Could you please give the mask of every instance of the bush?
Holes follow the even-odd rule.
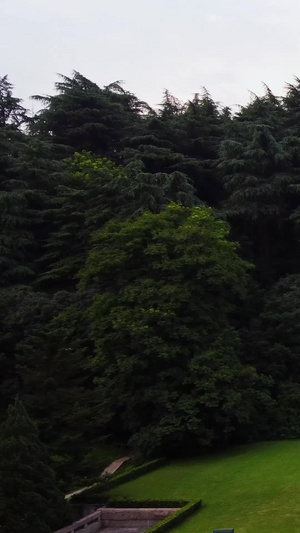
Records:
[[[105,502],[106,507],[121,508],[166,508],[183,507],[190,504],[190,500],[175,500],[147,499],[135,500],[124,498],[116,500],[108,498]]]
[[[127,471],[109,479],[106,482],[105,490],[113,488],[123,483],[133,480],[137,478],[141,475],[150,472],[163,465],[167,461],[163,458],[159,458],[148,462],[139,466],[134,467]]]

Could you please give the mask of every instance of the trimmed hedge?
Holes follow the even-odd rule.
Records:
[[[91,487],[87,489],[83,492],[70,498],[71,503],[74,502],[86,502],[91,500],[91,498],[99,498],[101,495],[101,502],[104,498],[102,496],[103,492],[106,492],[112,488],[124,483],[134,480],[142,475],[152,471],[161,466],[167,461],[163,458],[159,458],[151,461],[137,467],[134,467],[128,470],[123,473],[107,478],[102,479],[99,483],[96,483]]]
[[[166,459],[163,458],[159,458],[146,463],[137,467],[135,467],[127,471],[109,479],[105,483],[105,490],[113,488],[116,486],[126,482],[131,481],[137,478],[141,475],[152,471],[166,463]]]
[[[179,524],[199,509],[201,508],[202,504],[202,498],[197,500],[193,500],[191,501],[181,509],[165,519],[156,525],[148,529],[146,533],[162,533],[167,531],[171,529]]]
[[[108,494],[108,498],[105,502],[106,507],[119,508],[165,508],[184,507],[189,504],[190,504],[190,500],[178,500],[146,499],[142,499],[136,500],[124,498],[116,500],[117,499],[110,499]]]

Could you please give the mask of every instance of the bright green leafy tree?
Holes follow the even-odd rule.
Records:
[[[246,290],[249,265],[239,258],[236,244],[228,240],[228,226],[216,220],[211,209],[198,207],[191,209],[171,203],[161,214],[145,213],[134,221],[109,223],[104,230],[96,233],[93,239],[94,246],[82,275],[82,286],[91,286],[96,296],[90,311],[96,350],[93,366],[98,373],[98,381],[104,404],[114,413],[111,424],[119,438],[130,438],[131,445],[143,455],[172,452],[195,446],[208,446],[228,440],[238,428],[253,422],[255,403],[253,391],[259,387],[260,380],[253,368],[243,367],[239,360],[240,342],[230,317],[236,307],[236,303]]]
[[[109,220],[116,219],[122,220],[136,217],[148,209],[154,212],[160,212],[169,203],[175,200],[185,205],[192,206],[198,203],[193,187],[182,173],[176,172],[169,174],[161,173],[153,175],[145,172],[141,169],[140,164],[132,164],[125,168],[116,165],[108,159],[95,157],[92,153],[75,153],[73,159],[66,161],[68,169],[68,181],[58,187],[57,207],[52,210],[55,221],[56,229],[49,238],[43,260],[46,272],[41,276],[41,280],[65,287],[74,287],[79,270],[83,267],[90,247],[90,237],[93,232],[103,227]]]

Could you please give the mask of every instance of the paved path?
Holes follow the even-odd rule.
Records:
[[[101,477],[103,476],[110,475],[114,474],[122,465],[130,460],[130,457],[123,457],[112,462],[109,466],[105,468],[101,475]]]
[[[105,469],[102,473],[100,477],[103,477],[111,475],[115,473],[124,463],[129,461],[131,457],[124,457],[114,461],[107,467]],[[69,499],[73,496],[81,493],[88,489],[89,489],[97,485],[99,483],[95,483],[89,486],[86,486],[73,492],[66,495],[64,499]],[[132,533],[140,533],[134,531]],[[131,533],[131,532],[128,531],[128,533]],[[110,533],[114,533],[112,532],[107,532]],[[125,530],[124,533],[126,533]]]

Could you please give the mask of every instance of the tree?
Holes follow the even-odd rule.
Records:
[[[239,142],[231,140],[223,141],[218,168],[223,175],[223,181],[226,197],[224,204],[224,210],[233,229],[234,236],[244,243],[247,258],[254,262],[257,266],[260,279],[264,282],[272,282],[290,269],[294,261],[295,247],[298,248],[290,218],[297,193],[292,189],[299,182],[298,173],[292,164],[293,160],[289,147],[291,139],[277,141],[269,127],[258,125],[253,128],[253,136],[251,142]]]
[[[158,112],[152,110],[143,120],[138,131],[126,140],[126,147],[122,154],[125,163],[140,160],[146,172],[154,175],[159,173],[170,174],[175,171],[185,175],[187,180],[194,186],[198,199],[211,205],[217,205],[220,199],[221,187],[217,180],[217,173],[215,167],[217,159],[219,145],[224,135],[224,116],[206,90],[201,99],[197,93],[194,99],[185,104],[179,101],[166,90],[163,101]]]
[[[229,230],[225,224],[215,219],[211,209],[198,207],[190,209],[172,203],[160,214],[145,213],[135,221],[111,222],[93,237],[94,246],[82,275],[82,286],[90,286],[96,297],[90,311],[96,350],[93,367],[97,371],[100,392],[105,406],[114,414],[110,424],[120,439],[129,438],[131,445],[143,455],[177,452],[185,448],[208,446],[228,440],[243,424],[251,426],[255,409],[252,391],[259,388],[260,380],[254,369],[243,367],[239,360],[239,338],[230,317],[236,307],[238,294],[241,298],[247,286],[247,272],[250,266],[239,258],[236,245],[228,240]]]
[[[128,181],[128,177],[123,168],[116,166],[111,160],[96,157],[93,153],[81,153],[76,152],[73,158],[65,161],[67,172],[66,182],[58,185],[56,201],[52,209],[52,217],[54,221],[53,231],[47,242],[42,260],[45,271],[39,279],[43,282],[47,282],[47,286],[66,287],[73,289],[76,285],[78,272],[84,266],[90,244],[90,234],[100,228],[111,219],[120,216],[121,206],[127,202],[124,196],[124,182]]]
[[[247,105],[242,107],[234,120],[235,132],[238,133],[239,138],[249,139],[249,132],[251,136],[251,128],[246,127],[256,125],[267,126],[275,131],[278,139],[282,139],[285,134],[285,128],[286,114],[282,103],[282,99],[274,95],[269,87],[264,84],[265,93],[261,98],[253,93],[251,101]]]
[[[272,376],[276,383],[283,381],[293,381],[300,384],[300,361],[299,357],[300,349],[300,334],[298,326],[300,318],[300,278],[299,273],[282,278],[270,288],[265,295],[263,308],[257,317],[252,318],[252,323],[248,338],[248,342],[251,347],[249,354],[249,362],[257,367],[261,372]]]
[[[12,87],[6,78],[0,78],[0,109],[3,119],[0,123],[0,279],[0,286],[7,286],[29,282],[34,280],[39,270],[39,261],[42,250],[51,228],[51,222],[45,218],[45,214],[55,195],[56,179],[63,183],[63,164],[58,160],[62,158],[61,149],[51,144],[30,138],[20,127],[26,119],[26,111],[20,104],[20,100],[12,96]]]
[[[16,280],[25,279],[33,273],[24,258],[24,250],[29,247],[33,239],[28,229],[28,214],[26,210],[26,201],[23,194],[24,188],[24,183],[21,177],[14,172],[14,166],[17,160],[21,146],[26,142],[25,134],[18,128],[24,120],[25,110],[20,104],[20,100],[12,96],[12,87],[6,76],[0,79],[0,204],[0,270],[1,286],[6,285]]]
[[[246,342],[247,363],[255,366],[259,372],[271,377],[273,381],[272,394],[277,404],[277,408],[273,418],[273,427],[270,435],[274,438],[294,438],[300,436],[300,418],[299,414],[300,396],[300,335],[299,331],[300,311],[300,274],[285,276],[272,286],[265,296],[263,308],[257,317],[253,317],[245,336]]]
[[[214,207],[219,206],[222,195],[222,188],[217,178],[218,174],[216,168],[220,144],[224,138],[225,134],[225,125],[229,131],[231,125],[230,114],[228,109],[221,110],[219,105],[215,103],[205,88],[201,97],[197,92],[193,99],[186,104],[184,111],[180,117],[180,126],[183,133],[178,141],[178,150],[195,163],[190,166],[188,173],[196,189],[198,198],[205,202],[209,205]]]
[[[9,126],[13,128],[17,128],[24,123],[28,122],[28,119],[25,108],[21,104],[21,99],[13,97],[13,85],[10,83],[7,75],[0,77],[0,128],[7,126]]]
[[[50,295],[44,292],[34,292],[31,287],[25,286],[18,286],[11,288],[5,288],[0,290],[0,424],[4,418],[8,406],[13,400],[18,392],[20,392],[20,379],[16,370],[16,358],[20,345],[26,344],[31,336],[38,336],[43,329],[58,315],[69,307],[75,304],[76,298],[74,294],[63,291]],[[41,346],[41,357],[44,349]]]
[[[195,158],[188,155],[182,150],[187,134],[184,121],[183,121],[185,105],[179,101],[167,91],[165,90],[163,102],[159,111],[152,110],[144,117],[139,128],[135,131],[131,137],[126,139],[126,147],[122,152],[122,156],[123,160],[126,165],[134,163],[140,164],[143,174],[147,176],[149,181],[153,175],[153,181],[161,183],[161,187],[168,187],[169,176],[180,175],[182,184],[185,180],[185,188],[194,189],[194,195],[196,191],[196,180],[194,179],[199,173],[199,163]],[[192,204],[185,203],[177,198],[171,198],[169,201],[181,202],[188,206],[195,205],[195,200]],[[200,196],[200,200],[207,200]]]
[[[91,340],[85,311],[88,299],[87,295],[70,294],[68,306],[51,320],[31,330],[16,346],[16,372],[19,379],[24,403],[30,415],[37,425],[42,442],[46,444],[48,449],[55,461],[56,468],[61,484],[67,489],[80,472],[83,459],[94,444],[103,435],[101,432],[103,421],[100,416],[101,410],[94,392],[92,367],[89,363],[93,353],[93,344]]]
[[[43,260],[46,272],[41,276],[40,280],[57,286],[72,287],[77,283],[78,272],[84,265],[90,245],[90,238],[93,232],[101,228],[110,220],[115,219],[122,220],[135,217],[148,209],[154,212],[160,212],[170,201],[176,201],[188,206],[192,206],[198,203],[193,187],[185,175],[180,172],[151,174],[144,172],[140,165],[133,163],[124,168],[105,158],[98,158],[93,153],[75,153],[74,158],[66,161],[69,172],[67,181],[58,187],[57,207],[52,210],[55,226],[55,230],[49,238]]]
[[[63,496],[56,487],[54,473],[49,464],[50,460],[43,446],[39,440],[36,428],[30,419],[21,401],[17,399],[14,404],[9,407],[7,419],[0,427],[0,520],[2,533],[15,533],[19,532],[28,533],[35,531],[41,533],[50,533],[58,527],[62,527],[69,518],[68,510]]]
[[[35,291],[25,286],[0,290],[0,423],[4,420],[8,406],[19,392],[30,416],[37,426],[40,438],[53,458],[60,485],[67,490],[77,477],[85,474],[82,467],[83,459],[90,449],[98,444],[98,440],[102,436],[100,414],[101,409],[98,404],[93,381],[94,373],[88,363],[94,351],[86,309],[92,299],[88,294],[80,295],[74,292],[60,291],[52,295]]]
[[[99,156],[113,158],[122,144],[123,139],[130,135],[133,129],[139,126],[140,117],[148,106],[139,100],[132,94],[124,90],[121,85],[117,82],[101,88],[83,76],[75,70],[72,77],[60,76],[62,80],[56,83],[57,95],[46,97],[36,96],[32,97],[43,102],[46,106],[36,115],[31,131],[43,139],[68,146],[70,151],[91,151]]]
[[[282,100],[283,106],[285,113],[285,126],[287,134],[293,136],[299,137],[300,132],[299,125],[300,87],[300,81],[299,77],[295,77],[294,84],[290,83],[287,84],[287,90],[285,95]]]

